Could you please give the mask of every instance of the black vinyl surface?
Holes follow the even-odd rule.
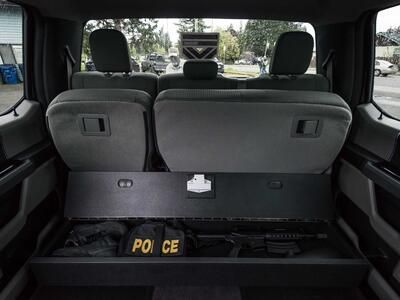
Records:
[[[187,192],[187,181],[194,175],[189,173],[125,172],[70,172],[66,198],[65,217],[78,219],[87,218],[223,218],[246,219],[291,219],[314,220],[332,220],[334,216],[334,204],[332,199],[330,175],[279,174],[206,174],[206,178],[212,179],[212,192],[197,194]],[[130,186],[121,187],[120,182],[130,182]]]
[[[154,287],[141,288],[125,287],[47,287],[43,286],[38,289],[31,300],[115,300],[194,300],[203,299],[212,300],[219,299],[242,300],[311,300],[367,300],[358,289],[319,289],[303,288],[299,289],[265,288],[255,288],[223,287]]]
[[[42,286],[36,291],[31,300],[134,300],[136,299],[151,300],[152,288],[140,287],[92,287],[88,286],[84,287],[64,287],[56,286],[52,287],[46,286]]]
[[[78,286],[82,285],[89,286],[148,286],[153,285],[196,286],[206,286],[211,284],[230,286],[234,285],[247,286],[294,287],[358,287],[369,268],[363,259],[335,259],[313,258],[275,259],[251,258],[191,258],[187,257],[179,258],[163,258],[153,257],[149,258],[119,257],[115,258],[75,257],[38,257],[31,260],[31,267],[38,282],[45,285],[60,286]]]

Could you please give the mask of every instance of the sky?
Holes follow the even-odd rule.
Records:
[[[390,28],[400,26],[400,5],[384,10],[378,13],[377,22],[377,32],[385,31]]]

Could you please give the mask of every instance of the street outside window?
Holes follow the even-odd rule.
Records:
[[[400,67],[400,6],[396,6],[379,12],[376,24],[376,40],[374,76],[374,102],[385,112],[395,118],[400,119],[400,75],[399,71]]]

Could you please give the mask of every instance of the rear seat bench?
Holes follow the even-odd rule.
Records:
[[[308,32],[286,32],[279,37],[273,51],[269,67],[269,75],[262,75],[256,78],[246,79],[246,85],[247,89],[268,89],[289,90],[328,91],[330,90],[330,84],[328,80],[325,76],[318,74],[305,74],[310,65],[313,51],[313,38]]]
[[[330,167],[342,148],[352,119],[351,111],[345,101],[335,94],[320,92],[261,90],[181,90],[177,89],[161,92],[155,101],[154,110],[156,140],[159,152],[169,169],[176,172],[200,172],[287,173],[321,174]]]
[[[134,73],[132,70],[130,53],[125,36],[120,31],[109,29],[100,29],[92,32],[89,40],[92,58],[97,71],[93,72],[78,72],[73,74],[72,81],[72,89],[93,89],[97,88],[106,89],[131,89],[144,91],[150,95],[153,100],[156,98],[157,92],[158,76],[151,73]]]
[[[151,97],[144,91],[116,89],[82,89],[80,90],[70,90],[62,93],[51,102],[47,110],[47,117],[48,127],[54,143],[61,157],[69,168],[73,171],[143,171],[148,169],[153,146],[151,119]]]
[[[159,93],[165,90],[172,89],[236,89],[238,85],[238,80],[230,78],[227,78],[218,73],[218,66],[216,62],[212,60],[187,60],[183,66],[183,74],[164,74],[159,77]]]

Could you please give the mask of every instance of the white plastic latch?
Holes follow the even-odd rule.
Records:
[[[206,179],[204,174],[195,174],[193,178],[191,180],[187,181],[187,191],[197,193],[203,193],[208,192],[212,190],[211,183],[211,181]]]

